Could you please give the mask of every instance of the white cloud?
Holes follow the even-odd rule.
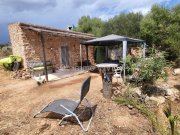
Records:
[[[115,0],[112,1],[108,0],[56,0],[0,0],[0,24],[6,25],[5,30],[6,28],[6,32],[5,34],[6,36],[2,35],[0,35],[0,37],[4,37],[5,40],[7,36],[8,35],[7,30],[7,24],[13,22],[26,22],[35,24],[44,25],[55,27],[63,29],[66,29],[67,26],[72,24],[77,25],[78,20],[81,16],[86,15],[88,15],[92,17],[99,17],[104,20],[107,20],[115,15],[117,15],[122,12],[141,12],[145,14],[150,10],[152,5],[155,4],[163,3],[167,3],[171,0]],[[1,38],[0,41],[1,43]]]
[[[81,0],[73,0],[72,3],[77,2],[76,4],[72,4],[77,6],[81,13],[82,11],[83,13],[83,15],[88,15],[92,17],[99,17],[104,20],[109,20],[107,19],[114,17],[112,16],[117,15],[122,12],[142,12],[142,14],[147,14],[150,10],[152,5],[155,4],[159,4],[163,2],[164,3],[169,3],[170,0],[133,0],[135,1],[129,0],[119,0],[113,1],[105,0],[90,0],[86,2],[84,0],[83,4],[78,4],[78,2],[83,1]],[[89,2],[91,1],[91,3]]]
[[[92,17],[99,17],[105,20],[114,16],[122,12],[141,12],[145,14],[150,10],[152,5],[158,3],[167,2],[167,4],[169,0],[133,0],[135,1],[129,0],[116,0],[112,1],[106,0],[87,0],[89,1],[81,0],[66,0],[62,1],[58,0],[7,0],[0,0],[0,23],[4,22],[19,21],[17,20],[24,21],[29,21],[33,23],[39,22],[40,23],[45,24],[49,23],[51,26],[53,21],[53,23],[61,23],[59,24],[60,26],[61,24],[63,28],[67,23],[70,23],[66,25],[73,24],[71,23],[76,24],[79,18],[84,15],[88,15]],[[9,16],[11,17],[6,17]]]
[[[136,13],[140,12],[144,15],[148,14],[150,12],[151,8],[152,7],[144,7],[140,8],[136,8],[129,11]]]

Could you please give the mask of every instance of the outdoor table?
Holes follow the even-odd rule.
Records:
[[[103,97],[107,98],[111,98],[112,94],[112,76],[113,74],[111,73],[113,69],[114,68],[118,67],[118,64],[110,63],[103,63],[95,65],[99,68],[97,69],[99,70],[102,77],[103,91]]]

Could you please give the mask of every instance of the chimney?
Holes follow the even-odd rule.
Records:
[[[69,31],[73,31],[73,27],[72,26],[68,26],[67,29]]]

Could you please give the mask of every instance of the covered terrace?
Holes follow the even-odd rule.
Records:
[[[138,39],[122,36],[117,35],[113,34],[109,35],[103,37],[90,40],[86,41],[81,43],[80,48],[81,66],[82,68],[82,45],[86,46],[87,61],[88,63],[88,46],[103,46],[105,47],[119,45],[121,48],[122,46],[122,57],[123,67],[125,67],[126,63],[126,58],[127,54],[128,46],[135,44],[138,46],[142,47],[143,51],[143,57],[145,57],[145,52],[146,44],[144,40]],[[123,78],[125,81],[125,68],[123,68]]]

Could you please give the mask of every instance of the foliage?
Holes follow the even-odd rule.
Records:
[[[75,31],[79,31],[81,32],[93,34],[98,37],[100,37],[102,32],[101,33],[103,25],[104,22],[99,18],[91,18],[88,16],[82,16],[79,21],[78,24],[78,25],[75,29]]]
[[[128,36],[138,38],[140,37],[140,23],[143,17],[141,13],[126,13],[128,14],[123,13],[118,15],[113,17],[113,18],[109,20],[105,23],[102,31],[102,35],[106,35],[114,33],[114,34]]]
[[[99,37],[104,36],[110,34],[115,34],[127,36],[137,38],[143,38],[151,48],[154,44],[156,48],[157,48],[168,53],[167,57],[168,59],[176,62],[176,65],[179,61],[180,57],[180,47],[179,43],[180,35],[180,24],[179,26],[180,18],[180,4],[176,5],[176,6],[171,8],[158,5],[154,5],[151,10],[148,14],[144,16],[140,13],[122,13],[113,17],[106,21],[103,21],[99,18],[91,18],[88,16],[82,16],[79,21],[78,26],[74,29],[77,31],[94,34],[95,36]]]
[[[4,43],[2,44],[1,42],[0,47],[1,50],[4,46],[5,47],[10,46],[10,43]]]
[[[88,16],[82,16],[79,21],[78,24],[77,28],[76,26],[76,31],[77,31],[94,34],[94,35],[98,37],[114,33],[115,34],[123,35],[125,36],[136,37],[136,38],[140,37],[140,21],[141,21],[143,17],[141,13],[133,13],[123,14],[125,13],[112,17],[114,18],[110,19],[106,22],[103,21],[99,18],[91,18]]]
[[[169,122],[171,129],[171,135],[175,135],[175,126],[177,121],[180,120],[180,116],[177,115],[173,116],[172,115],[171,109],[171,105],[169,102],[169,105],[165,107],[163,111]]]
[[[117,16],[114,17],[106,22],[105,22],[98,18],[91,18],[88,16],[83,16],[81,17],[75,30],[78,31],[86,33],[90,33],[93,34],[98,37],[104,36],[112,33],[126,36],[135,37],[137,38],[140,37],[140,21],[141,21],[143,16],[142,15],[141,13],[130,13],[126,14],[121,14]],[[97,47],[97,63],[102,62],[103,62],[103,58],[101,58],[105,55],[100,55],[104,53],[104,48],[100,47]]]
[[[152,8],[150,13],[145,16],[141,22],[141,26],[140,24],[141,30],[141,34],[142,38],[146,40],[147,44],[151,46],[154,45],[158,48],[169,53],[168,58],[171,59],[175,59],[179,57],[180,51],[179,38],[180,40],[180,24],[179,26],[180,18],[180,4],[171,9],[163,7],[158,5],[154,5]]]
[[[1,46],[0,51],[0,59],[1,57],[5,57],[11,55],[12,55],[12,49],[11,48],[7,48],[7,46]]]
[[[135,76],[135,82],[138,83],[147,83],[154,84],[155,82],[158,78],[162,78],[166,79],[167,75],[165,68],[166,68],[167,64],[165,57],[165,53],[159,51],[154,48],[152,48],[150,54],[149,58],[134,58],[130,56],[128,56],[127,61],[126,59],[127,64],[126,68]]]

